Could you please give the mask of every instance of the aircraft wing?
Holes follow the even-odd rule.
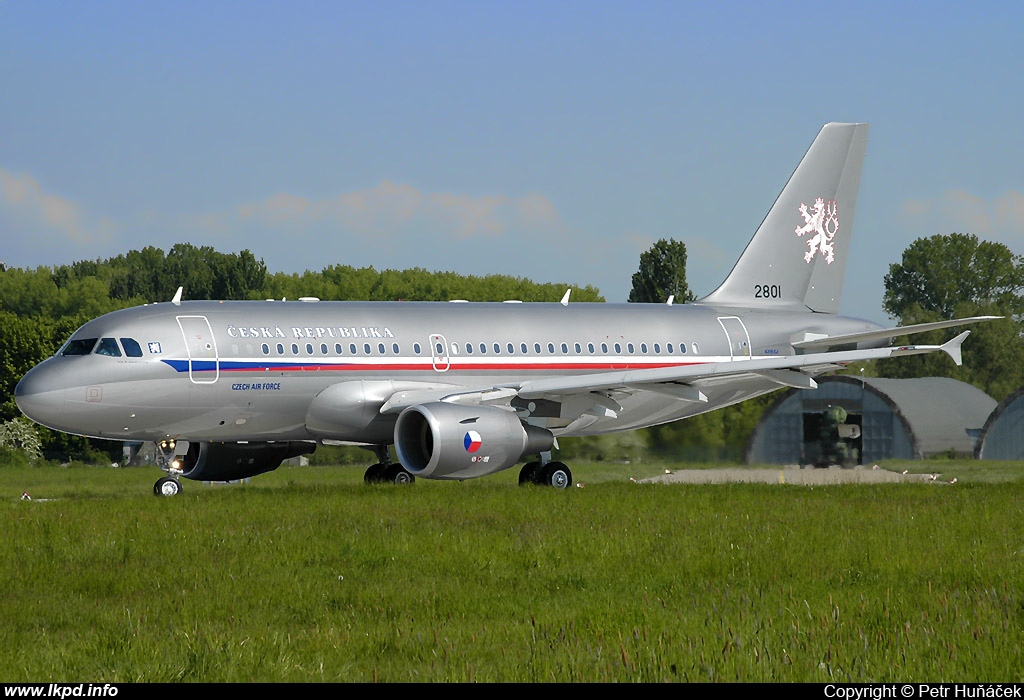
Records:
[[[476,388],[453,391],[442,389],[396,392],[381,406],[380,413],[398,413],[410,406],[429,401],[446,401],[456,403],[506,405],[514,398],[535,399],[594,393],[615,390],[648,390],[691,401],[708,401],[699,386],[732,380],[744,375],[757,375],[785,386],[811,389],[817,386],[812,377],[827,371],[841,368],[850,363],[941,351],[947,353],[957,365],[961,364],[961,345],[971,331],[965,331],[943,345],[912,345],[884,348],[745,359],[670,367],[567,375],[531,380],[516,384]]]
[[[896,337],[975,323],[1002,318],[1001,316],[979,316],[945,321],[926,323],[840,335],[813,338],[792,343],[793,347],[800,350],[823,350],[831,347],[870,341],[889,339]]]
[[[913,345],[885,348],[746,359],[664,368],[633,370],[548,378],[526,381],[518,387],[518,396],[525,399],[545,397],[552,394],[590,392],[621,388],[652,388],[660,384],[688,384],[694,382],[736,377],[745,374],[758,374],[784,385],[811,388],[815,386],[811,376],[856,362],[940,351],[947,352],[957,365],[961,364],[961,345],[971,331],[965,331],[943,345]]]

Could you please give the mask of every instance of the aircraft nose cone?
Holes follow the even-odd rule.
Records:
[[[15,389],[15,400],[20,410],[32,420],[48,427],[56,427],[60,424],[65,405],[66,384],[64,372],[64,368],[45,362],[31,370],[20,380]]]

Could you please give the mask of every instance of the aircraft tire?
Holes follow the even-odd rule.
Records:
[[[560,462],[551,462],[543,467],[538,476],[537,483],[559,489],[565,489],[572,485],[572,477],[571,472],[565,464]]]
[[[541,466],[540,462],[533,461],[526,464],[522,467],[519,476],[519,485],[521,486],[529,484],[537,484],[537,478],[539,474]]]
[[[165,476],[157,480],[154,486],[154,494],[163,497],[168,497],[180,495],[183,490],[181,484],[176,478]]]
[[[380,463],[378,463],[369,467],[365,473],[364,478],[364,482],[367,484],[383,483],[386,479],[385,474],[386,466]]]
[[[384,471],[384,476],[383,481],[398,484],[411,484],[415,482],[415,476],[409,472],[400,464],[390,464]]]

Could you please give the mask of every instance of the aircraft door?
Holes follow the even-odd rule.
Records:
[[[429,341],[431,352],[433,369],[438,372],[446,372],[450,366],[450,359],[447,348],[447,342],[444,336],[439,334],[431,334]]]
[[[205,316],[178,316],[177,320],[183,336],[189,357],[189,377],[191,382],[198,384],[211,384],[216,382],[219,377],[219,358],[215,338],[208,320]]]
[[[748,333],[742,321],[739,317],[734,316],[730,317],[719,317],[718,320],[724,331],[729,345],[731,359],[749,359],[751,356],[751,345]]]

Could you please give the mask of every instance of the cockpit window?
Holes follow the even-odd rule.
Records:
[[[87,339],[73,339],[68,341],[61,354],[64,356],[70,356],[87,355],[91,353],[93,348],[96,344],[97,338],[89,338]]]
[[[121,338],[120,341],[124,349],[125,353],[128,357],[142,357],[143,353],[140,345],[134,338]]]
[[[115,339],[113,338],[102,338],[99,343],[96,349],[96,354],[117,357],[121,357],[121,351]]]

